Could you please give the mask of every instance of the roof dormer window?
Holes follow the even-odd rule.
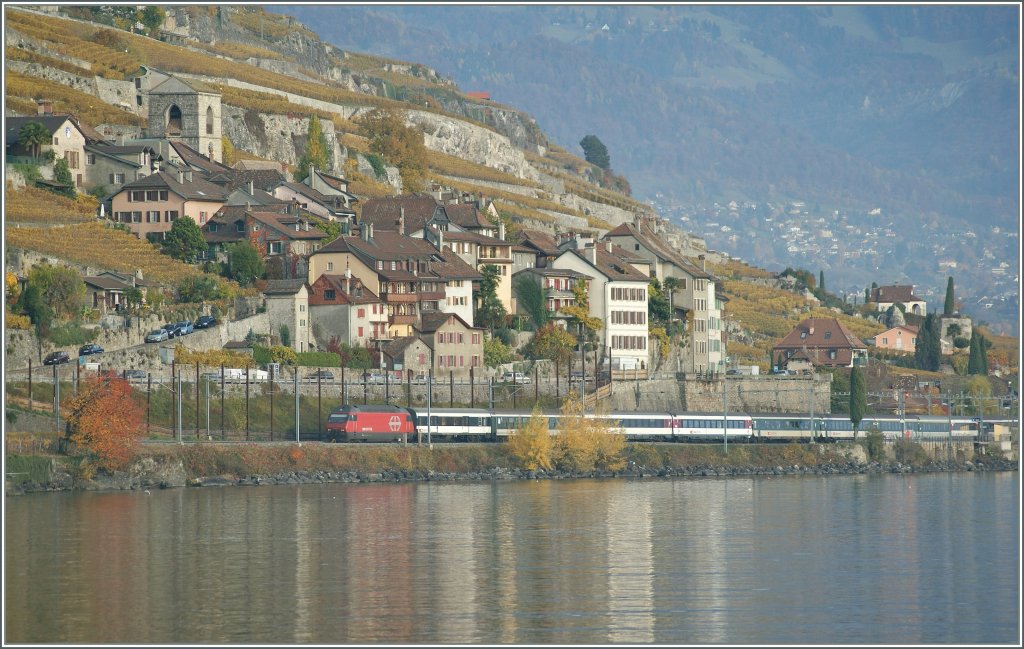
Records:
[[[827,340],[831,338],[831,331],[827,331],[825,332],[824,333],[824,339],[826,339]]]

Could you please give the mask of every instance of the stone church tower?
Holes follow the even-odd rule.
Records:
[[[148,119],[147,136],[151,138],[164,138],[181,141],[203,154],[218,162],[223,162],[221,139],[221,95],[197,87],[176,77],[171,76],[151,89],[148,94]]]

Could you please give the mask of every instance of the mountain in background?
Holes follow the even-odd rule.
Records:
[[[287,6],[267,8],[295,16],[338,47],[427,64],[469,91],[482,91],[535,115],[539,125],[558,145],[579,154],[582,136],[595,133],[607,146],[613,170],[627,176],[637,198],[653,201],[660,211],[701,217],[715,202],[803,202],[825,215],[854,210],[866,215],[879,207],[910,257],[884,277],[871,277],[875,269],[848,264],[850,287],[893,279],[923,285],[945,286],[931,257],[924,272],[914,272],[915,255],[942,256],[941,243],[914,250],[915,232],[939,224],[937,234],[977,231],[978,257],[1018,262],[1015,240],[1007,251],[1005,232],[1019,230],[1020,131],[1018,7],[1008,6],[584,6],[456,7],[414,6]],[[708,244],[770,268],[789,265],[789,258],[761,257],[741,242],[735,248],[710,236]],[[844,265],[812,258],[796,260],[830,270]]]

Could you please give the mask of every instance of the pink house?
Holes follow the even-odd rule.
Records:
[[[877,348],[905,352],[914,353],[919,329],[917,326],[907,325],[900,325],[887,330],[875,336],[873,345]]]

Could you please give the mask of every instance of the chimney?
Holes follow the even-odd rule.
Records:
[[[52,102],[46,99],[37,100],[37,115],[52,115]]]
[[[605,243],[606,243],[606,250],[608,253],[612,253],[613,243],[609,238]]]
[[[706,260],[705,255],[702,254],[697,256],[700,262],[701,270],[705,272],[706,272]]]
[[[348,262],[346,261],[345,281],[346,291],[345,289],[346,295],[351,295],[351,272],[348,266]]]
[[[246,203],[245,208],[246,206],[246,212],[250,212],[251,210],[251,205],[250,201],[247,200]]]
[[[499,220],[498,233],[498,238],[504,241],[506,238],[506,230],[504,222]]]
[[[252,196],[254,196],[254,181],[250,180],[248,184],[249,186],[248,193]]]
[[[187,169],[184,173],[185,180],[190,183],[193,182],[193,174],[191,169]]]
[[[597,264],[597,248],[596,244],[592,243],[586,247],[586,250],[589,251],[589,258],[592,264],[596,266]]]
[[[180,185],[184,183],[184,175],[183,171],[179,169],[177,172],[177,181]]]
[[[308,179],[309,181],[309,186],[313,187],[314,173],[315,169],[314,165],[310,162],[309,167]]]
[[[443,251],[444,243],[444,236],[443,231],[439,230],[438,231],[438,246],[437,246],[439,251]]]
[[[812,319],[808,334],[811,335],[815,334],[814,333],[814,326],[813,321]]]
[[[405,220],[404,207],[400,207],[400,214],[398,224],[398,231],[400,235],[405,235]]]

